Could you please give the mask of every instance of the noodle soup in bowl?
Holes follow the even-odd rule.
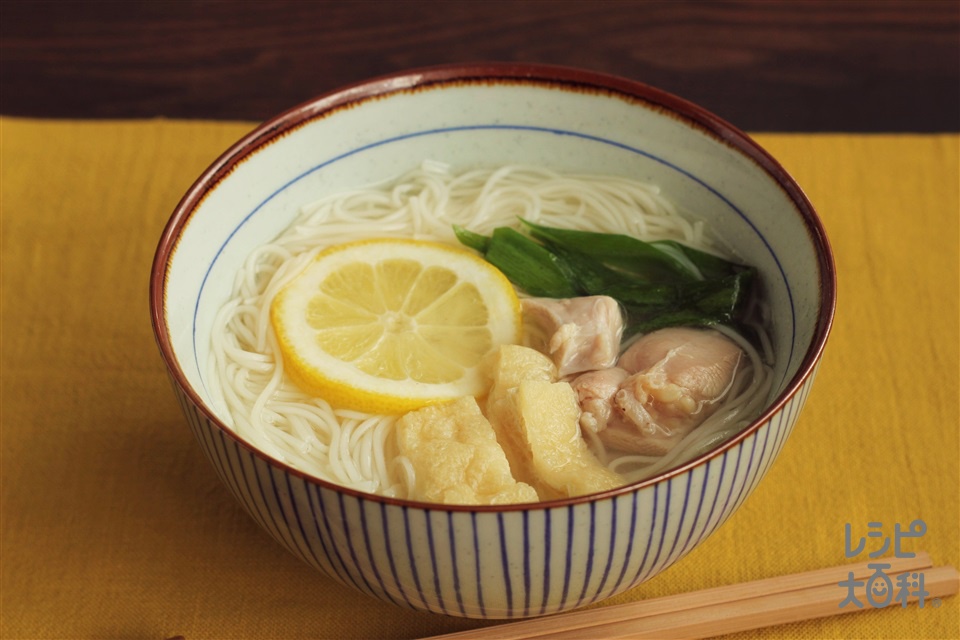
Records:
[[[756,487],[786,442],[808,394],[831,326],[835,303],[835,269],[822,226],[800,188],[773,158],[740,131],[693,104],[637,82],[577,69],[530,65],[478,64],[417,70],[353,85],[293,108],[257,128],[224,153],[186,193],[162,235],[151,275],[151,304],[156,338],[189,425],[220,479],[260,526],[290,552],[338,582],[399,606],[472,618],[520,618],[559,612],[602,600],[650,579],[688,553],[727,520]],[[384,262],[460,278],[440,302],[424,302],[433,320],[418,316],[426,342],[395,339],[404,356],[374,358],[385,340],[348,326],[350,318],[370,312],[403,337],[411,321],[381,310],[345,311],[341,301],[299,301],[300,290],[362,299],[372,290],[389,299],[404,277],[350,280],[344,273],[381,274]],[[670,331],[728,345],[728,374],[712,392],[685,388],[664,364],[688,346],[669,345],[646,365],[629,350]],[[599,323],[560,317],[585,299],[607,301],[619,290],[629,291],[604,307],[614,326],[576,348],[577,358],[560,359],[555,336]],[[422,397],[390,368],[424,363],[443,338],[457,337],[445,370],[468,371],[455,384],[432,377]],[[622,249],[687,280],[613,283],[631,274],[611,257]],[[599,411],[581,377],[598,372],[621,375]],[[482,304],[484,320],[462,328],[431,328],[466,317],[461,305]],[[338,378],[328,365],[353,360],[362,371]],[[694,307],[643,306],[654,293]],[[530,320],[547,317],[542,345],[531,338]],[[328,313],[320,327],[299,321],[308,308]],[[364,272],[351,259],[376,253],[381,261]],[[551,289],[548,264],[559,265],[560,281]],[[530,371],[518,382],[513,367]]]

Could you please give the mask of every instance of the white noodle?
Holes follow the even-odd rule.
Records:
[[[277,239],[252,251],[237,275],[231,297],[215,317],[211,345],[210,372],[215,404],[226,409],[229,425],[241,436],[271,456],[319,478],[362,491],[397,497],[409,495],[416,483],[416,473],[409,460],[397,454],[393,433],[396,416],[375,416],[330,407],[325,401],[306,395],[283,374],[283,364],[268,316],[273,297],[324,247],[369,237],[373,228],[377,236],[428,238],[457,244],[451,228],[455,224],[488,236],[498,226],[518,226],[518,217],[556,227],[633,235],[646,240],[676,240],[717,255],[730,255],[709,237],[705,224],[682,217],[656,187],[613,176],[561,175],[542,168],[511,166],[452,175],[447,164],[426,160],[420,167],[397,179],[336,195],[305,205],[297,219]],[[606,452],[598,437],[584,433],[597,455],[630,481],[638,480],[691,459],[742,429],[760,410],[769,390],[770,340],[759,324],[755,326],[762,354],[734,331],[719,328],[744,348],[748,361],[735,378],[723,406],[663,457],[617,455]]]

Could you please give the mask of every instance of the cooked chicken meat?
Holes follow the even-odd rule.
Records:
[[[522,300],[525,331],[525,341],[527,345],[551,357],[561,378],[578,373],[611,367],[616,363],[623,331],[623,318],[618,302],[607,296],[589,296],[566,299],[530,298]]]
[[[739,346],[718,331],[686,328],[669,328],[653,332],[638,339],[619,359],[616,368],[603,372],[594,372],[580,376],[573,383],[581,405],[581,426],[596,431],[606,446],[639,454],[662,455],[714,413],[729,391],[744,355]]]
[[[587,372],[576,377],[570,384],[576,393],[581,410],[580,423],[582,428],[596,433],[604,430],[612,419],[617,420],[614,410],[613,398],[619,390],[621,383],[631,374],[617,366],[605,369]]]

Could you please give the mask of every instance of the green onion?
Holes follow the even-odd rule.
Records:
[[[557,257],[545,248],[512,228],[502,227],[495,229],[492,236],[488,238],[468,231],[458,226],[454,226],[454,231],[461,243],[480,251],[488,261],[495,266],[514,284],[533,296],[556,298],[574,297],[579,293],[570,280],[570,268]]]
[[[520,219],[529,230],[531,236],[553,247],[559,247],[584,254],[600,260],[613,267],[647,280],[685,278],[699,280],[706,278],[731,275],[745,267],[671,240],[645,242],[633,237],[620,234],[608,234],[547,227]]]
[[[608,295],[621,303],[627,314],[627,335],[669,326],[727,324],[737,323],[751,291],[755,270],[672,241],[644,242],[626,235],[578,231],[548,227],[521,220],[532,238],[512,228],[498,227],[489,238],[454,225],[454,232],[461,243],[479,252],[516,286],[532,296],[556,298],[596,295]]]

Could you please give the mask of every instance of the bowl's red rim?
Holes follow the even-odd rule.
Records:
[[[490,62],[454,64],[411,69],[358,82],[321,95],[292,108],[259,125],[224,152],[196,180],[177,205],[161,235],[152,266],[150,282],[150,312],[155,339],[174,382],[212,425],[240,446],[267,463],[317,486],[363,499],[425,510],[488,512],[546,509],[598,501],[636,492],[685,473],[720,456],[754,434],[787,404],[816,370],[832,327],[836,306],[837,284],[833,253],[820,218],[800,186],[775,158],[744,132],[708,110],[675,95],[634,80],[589,70],[555,65]],[[554,85],[560,88],[609,93],[641,103],[677,118],[737,150],[764,170],[784,191],[800,213],[817,254],[820,277],[820,305],[812,341],[796,373],[776,400],[745,429],[722,445],[686,463],[645,480],[600,493],[537,503],[509,505],[446,505],[393,498],[362,492],[314,477],[269,456],[236,435],[211,410],[192,387],[178,363],[169,336],[164,313],[167,266],[181,232],[202,200],[238,163],[258,149],[311,120],[359,102],[395,93],[442,85],[483,82],[494,84]]]

